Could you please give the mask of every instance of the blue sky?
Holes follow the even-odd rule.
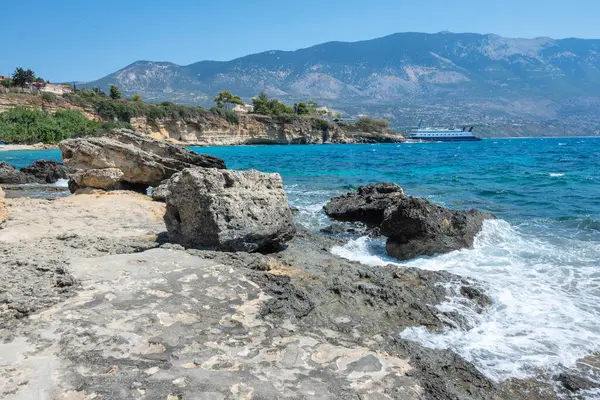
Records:
[[[292,50],[332,40],[353,41],[374,38],[397,32],[415,31],[432,33],[441,31],[491,33],[514,37],[534,37],[538,36],[600,38],[600,0],[506,0],[500,1],[476,0],[373,0],[369,1],[347,0],[304,0],[300,1],[232,0],[224,1],[184,0],[30,0],[25,2],[7,1],[0,7],[0,37],[3,43],[0,52],[0,74],[9,74],[18,66],[31,68],[39,75],[53,82],[97,79],[138,60],[170,61],[183,65],[202,60],[228,60],[248,54],[273,49]]]

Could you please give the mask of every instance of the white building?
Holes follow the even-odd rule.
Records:
[[[254,108],[253,105],[247,104],[243,104],[245,105],[235,105],[232,110],[239,113],[250,113],[252,112]]]
[[[58,85],[46,83],[47,84],[45,84],[39,88],[39,92],[42,93],[50,93],[61,96],[66,93],[70,93],[73,92],[73,89],[67,86],[63,85]]]

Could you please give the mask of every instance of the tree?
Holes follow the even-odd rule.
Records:
[[[310,109],[307,104],[306,104],[302,102],[294,104],[294,112],[298,115],[306,115],[310,113]]]
[[[309,100],[307,103],[307,105],[308,105],[310,109],[314,110],[318,107],[318,103],[313,100]]]
[[[35,80],[36,83],[39,83],[44,84],[45,82],[43,78],[39,77],[38,76]]]
[[[12,77],[14,85],[22,88],[31,83],[35,81],[35,73],[30,69],[25,70],[21,67],[17,67],[14,72]]]
[[[142,102],[142,96],[137,93],[135,93],[132,97],[132,101],[137,102]]]
[[[254,114],[271,115],[277,116],[287,114],[294,114],[294,109],[282,103],[275,99],[271,99],[263,92],[261,92],[258,97],[252,99],[254,108],[253,109]]]
[[[269,109],[269,99],[266,93],[265,92],[261,92],[257,98],[253,98],[252,100],[253,104],[253,112],[257,114],[269,115],[270,114]]]
[[[8,89],[8,88],[12,87],[12,80],[10,79],[5,79],[1,81],[0,82],[0,86],[2,86]]]
[[[231,104],[245,105],[239,96],[234,96],[231,92],[227,91],[222,91],[213,99],[216,104],[217,108],[227,108]]]
[[[110,97],[115,100],[117,99],[121,99],[122,98],[122,94],[119,90],[117,86],[113,85],[111,85],[110,88]]]

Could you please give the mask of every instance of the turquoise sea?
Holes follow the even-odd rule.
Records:
[[[600,350],[600,138],[561,138],[557,139],[488,139],[481,142],[404,144],[210,147],[192,149],[222,157],[231,169],[254,169],[281,173],[291,203],[300,209],[299,222],[314,230],[329,224],[320,207],[331,197],[344,193],[363,184],[380,181],[398,182],[409,195],[422,196],[451,208],[476,208],[495,213],[500,220],[487,222],[473,248],[435,257],[415,259],[406,264],[413,267],[448,271],[481,281],[495,301],[490,310],[482,314],[475,313],[455,298],[450,298],[440,308],[463,313],[471,322],[472,330],[450,330],[441,334],[433,334],[421,329],[411,329],[398,333],[432,347],[451,348],[473,362],[490,377],[500,379],[516,376],[530,376],[541,369],[572,365],[576,359]],[[332,251],[338,255],[373,265],[394,261],[385,257],[383,242],[364,237],[354,239]],[[17,166],[24,166],[36,159],[61,159],[58,151],[0,152],[0,161],[5,160]]]

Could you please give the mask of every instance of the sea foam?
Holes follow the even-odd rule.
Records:
[[[431,348],[450,348],[473,363],[490,378],[500,380],[515,377],[529,377],[542,370],[548,370],[562,365],[571,366],[578,359],[600,349],[600,328],[597,323],[600,319],[600,273],[597,268],[597,256],[600,252],[600,243],[579,241],[555,237],[539,237],[526,234],[502,220],[486,221],[472,248],[433,257],[418,258],[405,264],[411,267],[432,270],[442,270],[478,280],[495,302],[486,312],[479,314],[451,296],[439,308],[444,311],[456,311],[468,319],[473,328],[469,330],[449,329],[442,333],[432,333],[421,327],[407,329],[400,333],[403,338],[413,340]],[[334,254],[367,264],[377,266],[389,263],[390,259],[385,256],[383,241],[363,237],[331,250]],[[458,288],[449,287],[449,293],[458,293]]]
[[[68,187],[68,184],[69,180],[67,179],[58,179],[58,180],[54,185],[58,187]]]

